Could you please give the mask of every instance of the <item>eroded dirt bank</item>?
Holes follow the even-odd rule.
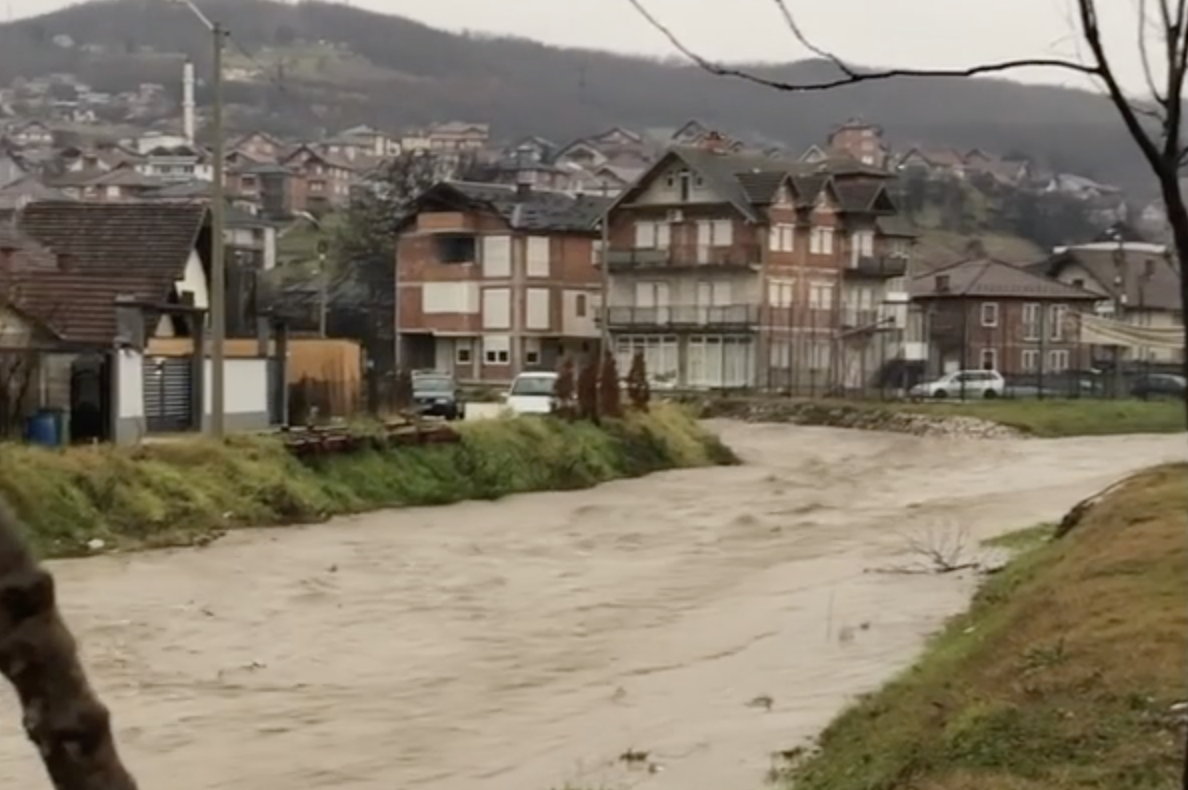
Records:
[[[56,563],[65,610],[82,641],[92,674],[115,714],[122,749],[144,788],[288,790],[292,788],[549,790],[563,785],[705,790],[759,786],[770,754],[817,732],[853,694],[872,689],[912,659],[924,635],[964,604],[972,578],[863,572],[916,560],[903,554],[908,539],[965,534],[969,541],[1059,515],[1077,500],[1131,469],[1184,456],[1180,435],[1050,441],[959,441],[829,429],[719,423],[718,427],[750,465],[669,473],[581,492],[522,496],[499,502],[380,513],[317,527],[238,533],[207,549]],[[48,787],[10,703],[0,724],[0,785],[26,788]],[[616,759],[631,749],[649,752],[654,774]]]

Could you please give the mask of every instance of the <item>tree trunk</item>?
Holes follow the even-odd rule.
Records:
[[[75,642],[58,612],[53,576],[39,565],[21,536],[21,527],[6,507],[0,507],[0,671],[16,690],[23,710],[23,722],[28,737],[37,746],[55,790],[136,790],[136,783],[120,761],[111,731],[109,714],[90,686],[78,658]]]

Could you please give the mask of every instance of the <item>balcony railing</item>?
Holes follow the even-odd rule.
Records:
[[[742,267],[759,264],[761,260],[760,248],[756,245],[713,246],[705,245],[677,245],[664,248],[645,248],[613,249],[608,252],[608,261],[611,269],[646,268],[671,268],[713,266],[720,267]]]
[[[845,272],[852,276],[878,278],[885,279],[905,276],[907,269],[907,258],[900,256],[862,256],[855,258],[851,258]]]
[[[843,306],[840,312],[840,322],[843,327],[857,328],[870,327],[874,326],[880,323],[880,313],[878,309],[855,308]]]
[[[701,327],[751,327],[759,323],[759,306],[751,304],[711,306],[684,305],[657,307],[611,307],[604,309],[603,314],[610,328],[645,327],[694,328]]]

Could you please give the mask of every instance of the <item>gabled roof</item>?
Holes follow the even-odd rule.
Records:
[[[1180,294],[1181,275],[1157,245],[1129,243],[1123,245],[1120,258],[1117,244],[1100,243],[1064,248],[1046,260],[1028,267],[1033,272],[1050,277],[1057,277],[1070,266],[1077,266],[1087,273],[1108,297],[1115,298],[1124,293],[1129,306],[1136,309],[1141,305],[1150,310],[1181,311]],[[1120,268],[1124,283],[1121,289],[1114,283]]]
[[[204,206],[145,203],[90,203],[44,202],[31,204],[22,211],[8,215],[20,235],[56,256],[57,267],[20,270],[12,268],[0,271],[0,288],[18,309],[40,321],[64,341],[111,346],[117,331],[115,299],[124,295],[143,302],[166,302],[184,271],[208,215]]]
[[[831,179],[831,188],[838,201],[840,210],[847,213],[869,213],[892,214],[896,213],[896,207],[889,194],[884,183],[877,181],[851,181]]]
[[[340,157],[332,155],[310,144],[302,144],[297,147],[283,156],[280,163],[286,165],[303,152],[308,153],[311,157],[331,166],[346,170],[354,170],[354,164]]]
[[[910,287],[913,298],[1024,298],[1067,301],[1097,301],[1102,297],[1089,291],[1042,276],[1022,267],[991,258],[977,258],[958,262],[912,279]],[[941,282],[946,284],[945,289],[938,288]]]
[[[420,211],[448,205],[456,210],[490,212],[500,217],[511,228],[517,230],[563,233],[592,233],[611,200],[599,196],[579,195],[547,190],[534,189],[521,196],[514,185],[443,181],[426,190],[416,201],[406,221]]]

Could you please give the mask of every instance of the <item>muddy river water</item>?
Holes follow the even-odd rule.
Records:
[[[1119,437],[1050,441],[957,441],[823,429],[715,423],[748,463],[738,468],[678,471],[581,492],[526,495],[499,502],[385,512],[309,528],[244,531],[207,548],[55,563],[67,616],[80,637],[94,680],[114,713],[121,749],[145,790],[290,790],[322,788],[341,790],[547,790],[568,786],[674,790],[741,790],[760,787],[772,753],[811,738],[853,695],[873,689],[912,660],[926,635],[966,603],[972,577],[869,572],[915,563],[911,542],[979,551],[980,538],[1058,517],[1074,502],[1134,468],[1184,457],[1184,437]],[[33,749],[23,740],[13,699],[5,695],[0,720],[0,787],[47,788]],[[648,752],[650,768],[618,759],[629,750]]]

